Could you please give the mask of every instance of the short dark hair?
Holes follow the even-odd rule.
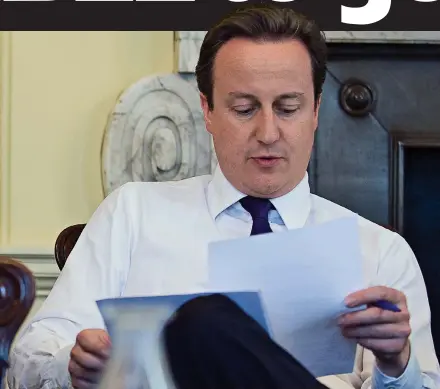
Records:
[[[213,75],[214,62],[218,51],[227,42],[235,38],[246,38],[256,41],[276,42],[288,39],[295,39],[302,42],[307,49],[311,58],[313,76],[315,105],[321,95],[326,75],[327,47],[324,34],[314,22],[303,15],[289,8],[282,8],[274,5],[260,4],[237,8],[207,32],[202,43],[199,57],[195,72],[199,91],[206,96],[209,108],[213,110],[213,88],[214,84]]]

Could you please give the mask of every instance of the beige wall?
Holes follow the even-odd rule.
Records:
[[[100,158],[101,142],[106,122],[119,94],[132,83],[144,76],[155,73],[173,72],[173,32],[149,32],[1,32],[0,125],[1,180],[0,187],[0,246],[3,251],[36,251],[51,252],[56,235],[67,225],[85,222],[103,199]]]

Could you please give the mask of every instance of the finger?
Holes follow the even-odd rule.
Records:
[[[94,383],[89,382],[79,378],[73,377],[72,376],[71,381],[72,387],[76,389],[92,389],[96,388],[96,384]]]
[[[367,325],[372,324],[390,323],[409,322],[410,318],[410,314],[406,311],[396,312],[389,311],[376,307],[372,307],[354,312],[349,312],[342,315],[338,320],[339,325],[346,327],[351,326]]]
[[[394,354],[398,354],[404,349],[406,342],[401,339],[391,339],[387,340],[370,338],[361,338],[358,340],[358,344],[365,348],[370,350],[375,353]]]
[[[69,362],[68,368],[69,374],[70,374],[72,378],[79,379],[86,381],[90,383],[98,383],[100,378],[101,378],[101,372],[99,371],[86,369],[80,365],[75,361],[72,358]]]
[[[72,360],[73,360],[84,369],[98,371],[103,369],[105,365],[105,360],[97,356],[87,352],[79,346],[76,346],[72,348],[70,355]]]
[[[362,326],[352,327],[348,327],[341,329],[344,336],[351,338],[364,339],[362,338],[383,339],[405,339],[409,337],[411,333],[411,330],[409,325],[405,323],[396,324],[383,324]]]
[[[77,339],[77,344],[79,344],[84,351],[106,358],[109,356],[110,348],[111,345],[110,340],[106,332],[102,331],[98,334],[94,334],[94,336],[89,336],[89,332],[85,331],[78,334]]]
[[[406,303],[406,299],[404,294],[397,290],[383,286],[375,286],[355,292],[349,295],[345,300],[346,305],[351,308],[363,305],[373,304],[380,300],[385,300],[397,304],[401,309],[401,306],[405,308]]]

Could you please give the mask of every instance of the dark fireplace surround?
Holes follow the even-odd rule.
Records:
[[[312,192],[346,207],[375,222],[392,228],[406,239],[417,256],[427,287],[432,315],[432,329],[437,356],[440,357],[440,289],[437,285],[440,281],[440,44],[340,43],[329,43],[329,62],[315,143],[309,170]]]

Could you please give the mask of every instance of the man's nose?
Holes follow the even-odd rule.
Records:
[[[258,121],[256,131],[256,136],[257,140],[265,144],[270,144],[274,143],[279,140],[280,136],[279,128],[277,123],[277,119],[272,110],[268,111],[260,111],[260,116],[259,114]]]

